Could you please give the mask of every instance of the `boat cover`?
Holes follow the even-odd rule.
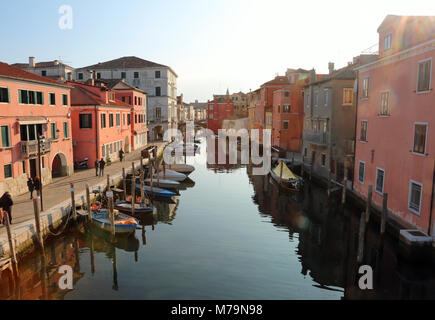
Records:
[[[279,178],[280,176],[281,165],[282,166],[283,166],[282,174],[282,178],[283,180],[294,179],[299,179],[299,177],[294,174],[287,166],[285,163],[281,162],[278,165],[273,171]]]

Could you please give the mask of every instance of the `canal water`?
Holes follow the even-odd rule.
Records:
[[[157,215],[144,217],[141,222],[143,226],[130,238],[117,238],[113,244],[109,236],[97,229],[85,226],[70,230],[60,237],[47,242],[45,264],[37,251],[30,255],[19,264],[20,282],[14,285],[7,273],[2,274],[0,286],[0,299],[332,299],[435,299],[435,274],[431,265],[422,263],[414,264],[403,259],[398,253],[397,239],[379,236],[378,226],[370,223],[366,237],[365,263],[373,267],[373,290],[360,291],[358,284],[359,277],[356,259],[358,243],[359,217],[352,207],[343,208],[333,199],[328,201],[325,190],[310,184],[302,194],[289,194],[281,191],[268,176],[252,176],[250,167],[233,165],[205,165],[205,144],[201,148],[202,154],[186,160],[196,167],[180,194],[171,201],[155,202],[158,209]],[[58,270],[64,264],[73,268],[73,290],[61,290],[58,285],[59,275]],[[48,271],[48,280],[41,281],[41,267]]]

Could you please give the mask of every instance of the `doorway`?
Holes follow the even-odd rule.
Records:
[[[30,175],[32,179],[37,175],[37,159],[35,158],[33,159],[29,159],[30,171]]]

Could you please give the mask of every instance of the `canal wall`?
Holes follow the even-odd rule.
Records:
[[[56,229],[63,227],[63,223],[69,218],[72,210],[71,199],[67,199],[41,212],[40,217],[40,222],[41,232],[44,238],[50,235],[56,235]],[[28,251],[32,249],[38,243],[36,233],[35,219],[31,218],[23,222],[11,225],[12,240],[18,259],[24,255]],[[10,257],[10,250],[6,231],[0,237],[0,257]],[[91,191],[101,189],[103,191],[107,184],[106,180],[89,186],[90,190],[91,201],[95,199],[96,195]],[[86,203],[86,190],[75,193],[75,198],[76,208]],[[122,171],[110,176],[111,185],[118,185],[122,180]],[[158,149],[158,157],[161,157],[167,144],[161,144]],[[134,161],[134,168],[140,168],[140,160]],[[126,169],[126,173],[131,173],[131,165],[130,168]],[[147,164],[149,160],[144,160],[143,163]]]

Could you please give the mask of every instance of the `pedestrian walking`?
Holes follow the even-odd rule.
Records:
[[[106,164],[106,163],[102,157],[99,163],[100,175],[101,176],[105,175],[104,174],[104,168]]]
[[[7,212],[9,217],[9,224],[12,224],[12,213],[11,215],[13,202],[11,195],[7,190],[2,196],[0,199],[0,206],[3,210]],[[4,223],[4,221],[1,222]],[[3,218],[4,220],[4,217]]]
[[[121,148],[119,151],[119,156],[121,163],[123,161],[124,153],[123,149]]]
[[[100,160],[96,159],[94,165],[95,165],[96,175],[98,178],[99,174],[98,170],[99,168],[99,161]]]
[[[30,193],[30,198],[32,201],[33,197],[33,192],[35,188],[34,183],[30,176],[29,175],[27,183],[28,189]]]
[[[39,176],[35,176],[34,180],[33,181],[34,186],[34,190],[36,190],[38,198],[39,197],[40,197],[41,182]]]

